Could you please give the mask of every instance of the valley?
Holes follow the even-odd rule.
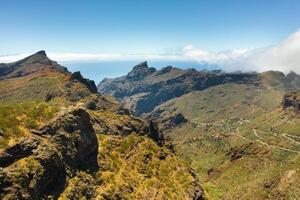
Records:
[[[164,137],[176,154],[188,163],[194,170],[201,181],[208,199],[298,199],[300,195],[298,190],[300,182],[300,147],[299,143],[300,119],[298,112],[298,106],[297,93],[290,91],[299,91],[300,87],[299,76],[293,72],[286,75],[280,72],[274,71],[246,74],[242,73],[232,74],[216,71],[181,70],[170,66],[157,71],[153,69],[148,70],[146,63],[142,63],[143,67],[137,65],[130,74],[138,74],[146,72],[142,78],[137,78],[125,76],[111,80],[108,84],[105,79],[98,87],[99,91],[114,96],[130,108],[142,110],[134,113],[158,123],[158,127],[164,132]],[[156,104],[150,109],[143,110],[143,103],[150,102]],[[185,88],[184,92],[176,93],[178,88]],[[172,92],[164,91],[165,87]]]
[[[122,0],[88,0],[82,1],[60,0],[2,0],[0,4],[0,171],[0,200],[300,200],[300,0]]]
[[[228,73],[220,71],[198,71],[194,69],[185,70],[169,66],[160,70],[149,67],[146,62],[137,65],[125,76],[114,79],[104,79],[97,87],[93,81],[86,79],[78,72],[71,73],[64,67],[49,59],[43,50],[18,62],[0,65],[0,198],[5,199],[46,199],[176,199],[208,200],[221,199],[297,199],[300,194],[298,190],[300,183],[300,127],[299,104],[300,76],[292,72],[286,75],[280,72],[272,71],[261,73]]]

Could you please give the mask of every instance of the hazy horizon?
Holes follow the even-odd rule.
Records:
[[[1,3],[0,23],[4,31],[0,31],[0,62],[12,62],[44,49],[50,58],[59,62],[85,63],[90,62],[127,62],[145,60],[156,62],[196,62],[200,65],[216,66],[226,71],[258,71],[277,70],[286,73],[292,70],[300,74],[300,23],[298,19],[300,11],[300,1],[292,0],[268,0],[262,1],[258,0],[244,1],[231,0],[227,1],[205,1],[193,0],[185,1],[175,0],[157,1],[140,1],[136,0],[124,1],[95,1],[75,2],[67,0],[39,1],[34,0],[24,1],[10,0]],[[80,71],[89,70],[83,67]],[[33,8],[35,12],[27,12]],[[93,72],[99,72],[101,67]],[[118,69],[112,69],[112,73]]]

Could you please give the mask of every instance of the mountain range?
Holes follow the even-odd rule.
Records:
[[[80,72],[70,73],[67,68],[48,58],[45,51],[41,51],[14,63],[0,64],[0,199],[103,199],[107,200],[122,199],[189,199],[193,200],[236,199],[300,199],[300,76],[293,72],[287,74],[277,71],[269,71],[261,73],[226,72],[219,70],[210,70],[182,69],[170,66],[158,70],[143,62],[135,66],[126,76],[110,79],[105,79],[96,86],[94,81],[84,78]]]
[[[165,142],[174,150],[175,154],[188,163],[200,178],[208,199],[299,199],[300,175],[299,171],[300,161],[300,128],[299,105],[300,76],[293,71],[287,74],[277,71],[268,71],[261,73],[224,72],[220,70],[207,71],[209,70],[198,71],[194,69],[185,70],[170,66],[158,70],[148,66],[146,61],[135,66],[127,75],[113,79],[105,79],[97,86],[100,93],[113,96],[135,115],[156,122],[159,128],[164,134]]]

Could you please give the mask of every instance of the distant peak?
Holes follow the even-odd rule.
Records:
[[[132,71],[128,73],[127,77],[131,79],[137,80],[141,79],[146,76],[156,71],[156,69],[151,67],[149,69],[147,62],[148,61],[143,61],[145,62],[142,62],[133,67],[133,70]]]
[[[49,57],[48,59],[46,52],[43,50],[37,52],[36,53],[29,56],[17,62],[22,63],[29,63],[27,62],[31,63],[40,62],[49,61]]]
[[[293,71],[291,71],[286,75],[289,76],[298,76],[298,74]]]
[[[134,65],[133,71],[136,70],[145,68],[149,68],[148,67],[147,61],[143,61],[145,62],[142,62],[138,64],[135,66]]]
[[[45,51],[46,50],[43,50],[39,51],[36,53],[32,55],[38,55],[47,57],[47,55]]]
[[[161,69],[157,72],[157,76],[158,75],[164,74],[169,72],[173,69],[175,69],[171,66],[166,66],[168,67],[165,67]]]

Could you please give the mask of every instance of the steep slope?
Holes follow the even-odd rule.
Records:
[[[203,181],[203,186],[209,199],[300,199],[300,194],[298,189],[300,184],[299,168],[300,156],[299,135],[300,121],[298,110],[299,105],[298,92],[289,92],[300,89],[299,76],[293,72],[286,75],[276,71],[270,71],[262,73],[244,74],[226,74],[219,72],[191,72],[180,70],[179,77],[183,76],[187,79],[179,83],[177,75],[167,74],[171,85],[166,84],[166,88],[159,80],[159,71],[150,70],[151,73],[133,81],[126,77],[118,78],[109,82],[103,81],[97,88],[118,98],[125,104],[137,109],[140,101],[147,101],[152,97],[157,106],[148,110],[142,116],[157,122],[160,130],[164,131],[164,135],[170,142],[168,144],[174,149],[175,153],[188,162]],[[174,89],[184,87],[188,93],[183,92],[175,96],[170,96],[162,101],[158,91],[168,93],[167,89],[174,93]],[[187,83],[199,84],[204,87],[190,87]],[[149,79],[155,82],[159,89],[151,87],[155,84],[149,83]],[[233,80],[232,76],[240,77]],[[219,78],[226,79],[219,82]],[[199,76],[203,78],[194,79]]]
[[[68,72],[66,68],[59,65],[55,62],[49,59],[44,51],[41,51],[20,61],[8,64],[0,64],[0,101],[4,103],[7,102],[15,102],[13,103],[21,102],[25,100],[29,100],[48,101],[55,97],[61,97],[61,99],[74,102],[89,95],[91,93],[96,93],[96,90],[94,82],[86,79],[83,79],[79,72],[72,74]]]
[[[78,72],[71,73],[56,63],[47,58],[46,53],[42,51],[15,63],[0,65],[1,78],[0,85],[0,199],[146,199],[203,199],[203,193],[198,179],[186,163],[177,158],[170,150],[163,146],[164,142],[163,137],[153,122],[134,117],[117,102],[110,97],[106,98],[97,93],[95,84],[91,81],[83,78]]]
[[[58,112],[63,108],[75,103],[84,98],[89,99],[92,95],[97,96],[96,87],[94,82],[83,78],[79,72],[71,73],[64,67],[49,59],[44,51],[40,51],[33,55],[14,63],[0,65],[1,76],[0,85],[0,118],[0,123],[2,135],[0,138],[0,148],[9,144],[13,144],[15,139],[20,136],[27,134],[29,129],[34,128],[50,120]],[[103,102],[103,107],[108,106],[104,104],[105,100]]]
[[[177,154],[189,162],[194,169],[204,182],[204,187],[210,196],[214,199],[298,199],[300,195],[298,188],[300,183],[299,171],[300,153],[299,137],[300,125],[300,117],[292,110],[284,110],[278,106],[274,110],[261,113],[254,116],[248,117],[250,113],[243,114],[241,118],[227,118],[225,114],[223,119],[210,120],[209,122],[201,122],[200,119],[196,119],[192,122],[185,123],[170,130],[167,135],[173,142],[174,149]]]
[[[212,199],[298,199],[300,195],[297,188],[300,184],[299,169],[300,156],[299,129],[300,119],[298,115],[298,92],[291,92],[284,95],[285,88],[282,83],[273,78],[266,81],[259,88],[253,86],[233,83],[212,87],[202,91],[195,91],[169,101],[156,108],[149,116],[153,120],[159,124],[160,129],[169,132],[165,135],[172,141],[176,153],[189,162],[204,182],[204,187]],[[179,124],[169,123],[174,116],[182,115],[184,119]]]

